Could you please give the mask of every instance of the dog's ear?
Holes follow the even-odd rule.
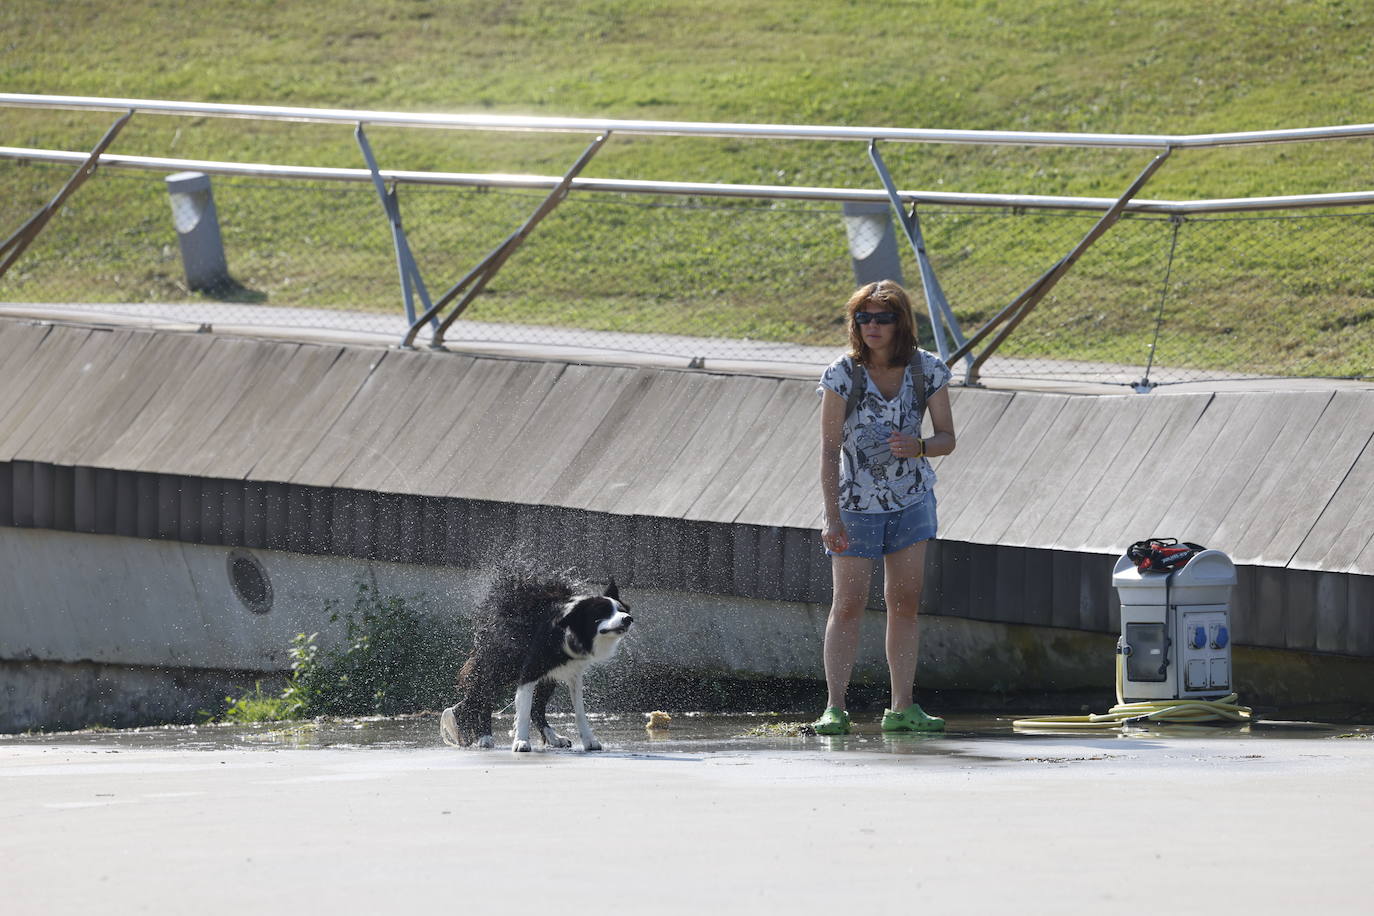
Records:
[[[620,595],[616,584],[613,578],[611,578],[603,592],[604,597],[620,600]]]

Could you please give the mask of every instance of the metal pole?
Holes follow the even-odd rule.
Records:
[[[1172,229],[1171,245],[1166,266],[1166,270],[1161,287],[1154,332],[1143,377],[1132,386],[1137,393],[1148,393],[1157,385],[1149,380],[1149,376],[1157,350],[1157,344],[1162,324],[1165,304],[1170,283],[1179,232],[1185,219],[1182,215],[1171,217]]]
[[[135,112],[131,109],[113,123],[83,162],[49,203],[36,213],[0,245],[0,277],[2,277],[42,230],[66,200],[97,168],[101,154],[113,141],[125,124],[131,119]]]
[[[950,361],[950,348],[946,341],[941,322],[947,326],[956,343],[962,346],[964,339],[961,330],[927,256],[923,235],[920,229],[916,203],[912,203],[909,215],[904,211],[901,197],[877,148],[877,140],[871,140],[868,146],[870,160],[878,172],[892,206],[896,211],[904,231],[917,257],[923,288],[936,345],[942,360]]]
[[[412,287],[419,296],[427,311],[430,307],[430,299],[419,270],[409,246],[403,227],[394,185],[390,191],[386,188],[369,142],[366,137],[363,123],[358,123],[355,129],[355,136],[368,166],[374,187],[381,201],[391,229],[406,318],[409,323],[415,323],[415,312],[412,295]]]
[[[1172,153],[1172,148],[1167,148],[1152,160],[1107,213],[1105,213],[1074,248],[980,330],[953,354],[954,360],[965,355],[1005,319],[1007,323],[989,345],[976,356],[967,373],[965,383],[975,386],[982,365],[1087,249],[1121,217],[1127,203]]]
[[[540,221],[567,196],[573,180],[611,135],[609,131],[598,136],[583,152],[557,185],[522,226],[509,236],[466,276],[434,303],[419,320],[413,322],[401,344],[402,348],[412,348],[420,327],[427,321],[432,321],[443,308],[461,294],[468,285],[472,284],[451,312],[435,329],[431,344],[435,348],[442,348],[444,334]]]

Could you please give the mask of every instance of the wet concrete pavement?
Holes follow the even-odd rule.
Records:
[[[946,736],[882,736],[871,723],[843,739],[746,737],[770,717],[675,716],[671,730],[651,738],[637,717],[601,717],[595,724],[605,752],[545,751],[525,755],[444,747],[434,717],[282,726],[176,728],[0,738],[0,913],[402,913],[438,910],[712,913],[825,912],[896,913],[1282,912],[1367,913],[1374,904],[1363,870],[1374,850],[1374,728],[1290,723],[1221,730],[1185,729],[1119,734],[1015,735],[1003,719],[952,717]]]

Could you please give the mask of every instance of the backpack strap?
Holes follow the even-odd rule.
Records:
[[[915,408],[917,419],[916,427],[918,436],[921,435],[921,428],[924,418],[927,397],[925,372],[920,350],[918,346],[913,352],[910,363],[913,382],[913,404]]]
[[[867,373],[863,366],[850,358],[846,357],[851,363],[851,387],[846,401],[845,414],[846,421],[853,414],[866,391],[867,383]]]
[[[915,348],[910,363],[913,379],[913,402],[918,419],[918,427],[923,420],[926,404],[926,383],[920,348]],[[867,374],[863,366],[851,360],[851,388],[846,402],[845,415],[846,421],[853,413],[866,392],[867,382]]]

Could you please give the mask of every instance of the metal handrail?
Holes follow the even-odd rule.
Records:
[[[1200,134],[1129,134],[824,126],[550,117],[479,114],[435,114],[139,99],[124,99],[15,93],[0,93],[0,106],[76,110],[123,111],[133,109],[141,113],[305,122],[381,125],[422,128],[517,131],[602,133],[612,131],[618,134],[770,139],[870,141],[1109,148],[1200,148],[1374,137],[1374,124]]]
[[[575,178],[570,190],[586,192],[837,202],[888,202],[888,194],[881,189],[792,186],[590,178]],[[101,167],[162,172],[191,171],[243,177],[371,183],[371,171],[358,168],[314,167],[141,156],[103,153],[98,161]],[[1133,199],[1126,205],[1127,212],[1168,215],[1341,207],[1374,205],[1374,191],[1319,194],[1187,200]],[[1016,194],[903,190],[897,192],[907,204],[1072,211],[1107,211],[1117,202],[1114,198]],[[384,181],[405,184],[551,191],[562,179],[558,176],[497,173],[428,172],[380,169]],[[76,164],[87,160],[89,153],[20,147],[0,147],[0,159]]]
[[[548,210],[574,191],[829,201],[885,201],[897,212],[922,265],[923,289],[935,326],[943,315],[959,345],[948,357],[970,359],[966,382],[976,384],[979,368],[1085,249],[1125,213],[1155,213],[1179,219],[1190,214],[1374,205],[1374,191],[1186,201],[1138,200],[1134,196],[1167,156],[1177,150],[1374,137],[1374,124],[1205,134],[1122,134],[822,126],[421,113],[0,93],[0,106],[120,112],[186,116],[345,124],[355,128],[369,169],[312,168],[103,154],[103,145],[91,154],[0,147],[0,158],[58,161],[85,160],[87,173],[98,164],[161,170],[185,170],[264,177],[372,182],[380,194],[392,228],[410,330],[402,344],[409,347],[422,324],[437,320],[440,309],[461,295],[451,314],[437,324],[434,345],[442,346],[442,334]],[[1105,214],[1079,244],[983,328],[965,340],[926,259],[915,208],[923,203],[952,206],[1101,211]],[[577,172],[612,132],[624,135],[864,142],[885,186],[880,190],[580,178]],[[1121,198],[1100,198],[898,190],[875,150],[878,142],[1135,149],[1151,149],[1157,156]],[[552,193],[521,228],[432,306],[409,251],[394,199],[398,183],[544,189]],[[364,139],[364,127],[373,125],[438,129],[596,133],[597,137],[577,164],[563,177],[524,175],[382,171]],[[412,286],[428,308],[417,321],[411,299]],[[971,349],[1004,321],[994,340],[975,356]]]

